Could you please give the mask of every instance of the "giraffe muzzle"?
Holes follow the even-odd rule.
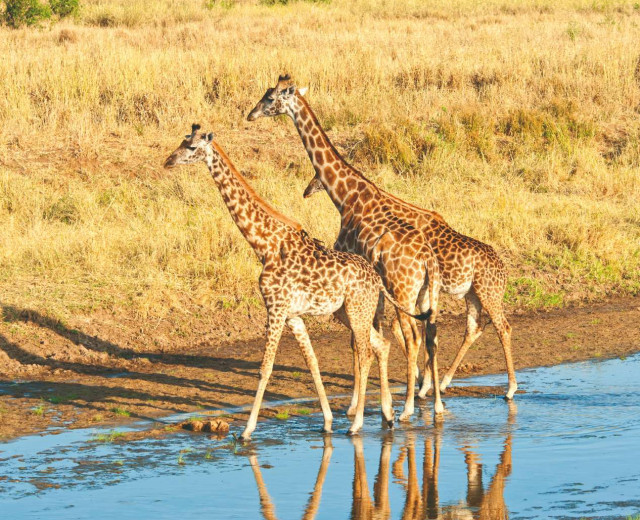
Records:
[[[176,161],[174,157],[172,156],[171,156],[165,160],[163,167],[166,169],[171,169],[176,166]]]

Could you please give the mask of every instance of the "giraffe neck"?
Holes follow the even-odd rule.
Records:
[[[293,106],[288,110],[288,115],[292,118],[315,170],[316,176],[323,185],[326,191],[343,218],[355,223],[362,205],[360,201],[385,201],[420,215],[420,217],[439,225],[448,226],[443,217],[434,211],[421,208],[403,200],[379,188],[353,167],[345,161],[332,144],[306,100],[297,91]]]
[[[379,191],[375,185],[344,160],[329,139],[311,108],[303,97],[296,92],[295,104],[288,115],[292,118],[314,168],[317,178],[321,181],[334,204],[341,213],[353,206],[353,202],[366,191],[371,191],[373,195]]]
[[[212,153],[207,159],[207,166],[235,223],[245,238],[252,247],[261,261],[269,254],[279,250],[283,234],[293,231],[299,231],[303,228],[299,224],[283,215],[274,209],[255,192],[240,173],[235,168],[225,153],[214,141],[211,146]]]

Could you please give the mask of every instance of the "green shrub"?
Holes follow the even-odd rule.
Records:
[[[62,18],[78,14],[79,10],[79,0],[50,0],[49,2],[52,12],[56,15]]]
[[[16,28],[25,25],[31,26],[51,17],[51,8],[47,5],[43,5],[37,0],[5,0],[5,12],[0,15],[2,22],[11,27]]]

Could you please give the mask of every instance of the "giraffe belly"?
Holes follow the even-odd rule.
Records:
[[[343,295],[335,296],[331,296],[327,295],[323,296],[313,295],[303,291],[297,291],[293,297],[290,310],[290,315],[295,316],[307,314],[316,316],[332,314],[336,311],[343,305],[344,299]]]
[[[455,284],[447,283],[443,283],[442,288],[445,292],[460,299],[462,299],[469,291],[471,289],[472,281],[461,283]]]

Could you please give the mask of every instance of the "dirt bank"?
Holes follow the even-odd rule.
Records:
[[[34,312],[5,307],[0,330],[0,437],[5,439],[44,430],[49,427],[80,427],[120,423],[139,418],[156,417],[182,411],[197,411],[247,404],[252,401],[262,354],[263,340],[234,341],[233,335],[223,342],[217,335],[214,342],[200,330],[168,345],[154,337],[152,326],[123,318],[78,319],[78,323],[65,325]],[[536,313],[514,314],[509,317],[514,329],[513,348],[516,367],[521,368],[596,358],[621,357],[640,350],[640,298],[624,298],[589,306]],[[351,390],[351,356],[347,332],[327,325],[323,333],[320,326],[312,336],[328,394],[346,394]],[[265,399],[277,400],[314,395],[313,383],[292,336],[284,336]],[[503,354],[494,330],[490,326],[468,354],[458,372],[458,376],[504,372]],[[441,366],[447,368],[461,341],[465,324],[464,313],[441,316],[440,324]],[[393,385],[404,383],[405,360],[398,346],[392,348],[390,372]],[[375,372],[372,384],[378,385]]]

